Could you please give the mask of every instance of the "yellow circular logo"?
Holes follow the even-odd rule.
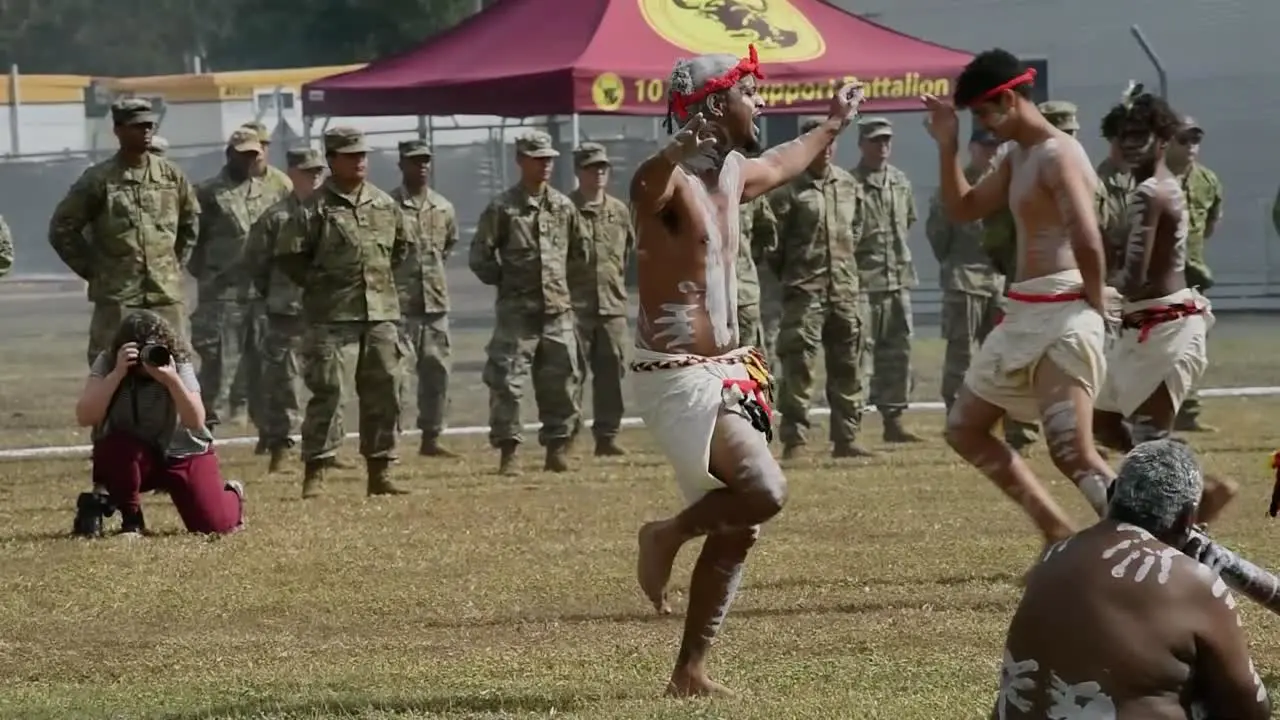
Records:
[[[592,86],[592,99],[598,109],[605,111],[616,111],[622,106],[624,98],[624,88],[622,80],[617,74],[606,72],[596,77]]]
[[[648,25],[666,41],[689,52],[700,54],[724,53],[745,56],[747,45],[755,44],[761,62],[800,62],[820,57],[825,51],[824,39],[814,25],[787,0],[636,0]]]

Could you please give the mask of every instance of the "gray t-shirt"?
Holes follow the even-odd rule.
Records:
[[[112,432],[124,432],[154,446],[171,459],[201,454],[207,451],[214,438],[205,426],[193,429],[182,426],[178,417],[175,404],[168,390],[161,383],[129,374],[123,379],[108,409],[105,419],[93,435],[99,437]],[[189,391],[198,393],[200,388],[193,366],[189,363],[177,363],[176,370],[183,384]],[[105,352],[98,355],[90,370],[91,376],[102,378],[110,373],[113,359]]]

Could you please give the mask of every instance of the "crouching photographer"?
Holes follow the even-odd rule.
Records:
[[[158,490],[168,493],[188,532],[227,534],[243,526],[243,490],[239,483],[223,481],[213,447],[213,438],[205,424],[205,413],[188,347],[164,318],[144,309],[125,316],[109,349],[95,359],[75,411],[79,425],[93,428],[92,474],[95,487],[106,490],[106,498],[96,493],[81,495],[75,525],[76,535],[98,535],[103,517],[118,508],[124,533],[141,533],[147,530],[141,506],[142,492]]]

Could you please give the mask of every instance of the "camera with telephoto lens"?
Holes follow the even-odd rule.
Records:
[[[172,354],[170,350],[163,345],[155,343],[143,344],[139,352],[139,359],[146,364],[155,367],[164,367],[170,364],[172,360]]]

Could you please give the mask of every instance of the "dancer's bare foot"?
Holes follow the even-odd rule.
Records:
[[[667,598],[667,587],[675,558],[680,548],[680,543],[670,539],[670,521],[657,521],[644,524],[639,530],[638,539],[637,577],[641,589],[659,614],[666,615],[672,613]]]
[[[1196,520],[1196,524],[1210,524],[1234,498],[1239,493],[1239,485],[1235,481],[1211,475],[1206,475],[1202,500]]]
[[[725,698],[734,697],[734,693],[724,686],[709,679],[704,671],[685,668],[678,668],[673,673],[666,690],[666,696],[676,698],[709,697],[716,697]]]

